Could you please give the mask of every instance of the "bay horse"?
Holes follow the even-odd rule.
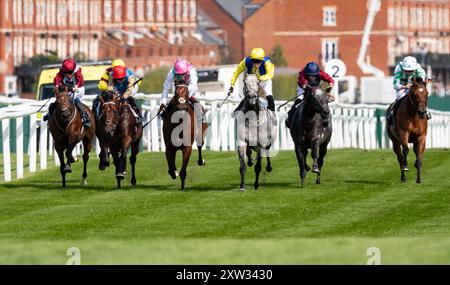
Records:
[[[128,151],[131,147],[130,161],[131,169],[131,184],[136,185],[135,165],[137,160],[137,156],[140,150],[140,144],[143,133],[143,128],[142,124],[138,124],[131,106],[125,99],[120,97],[114,92],[110,95],[110,100],[106,102],[102,97],[99,98],[102,109],[102,116],[99,123],[99,127],[102,131],[97,132],[98,135],[103,135],[104,143],[102,149],[102,157],[104,166],[108,166],[108,153],[105,147],[108,147],[113,159],[115,167],[115,172],[117,183],[117,188],[121,188],[121,182],[127,174],[126,169],[126,160]]]
[[[387,123],[386,129],[389,137],[393,144],[393,149],[397,156],[398,164],[399,162],[401,173],[401,181],[406,181],[405,171],[409,171],[408,167],[407,158],[409,151],[408,143],[413,143],[413,147],[416,157],[415,166],[417,170],[417,174],[416,183],[422,183],[421,174],[423,157],[425,149],[428,121],[426,117],[426,113],[428,96],[428,91],[426,86],[431,80],[427,79],[426,82],[420,77],[413,80],[409,93],[399,100],[399,105],[392,124]]]
[[[100,117],[96,119],[96,135],[99,141],[100,150],[99,157],[99,164],[98,168],[103,171],[107,166],[108,168],[110,164],[109,155],[110,153],[109,146],[112,141],[114,137],[114,134],[119,123],[119,111],[120,105],[118,96],[112,91],[104,91],[99,97],[100,113]],[[94,112],[96,110],[91,110]]]
[[[269,150],[276,136],[276,120],[272,112],[265,108],[261,107],[258,94],[258,84],[259,80],[255,74],[246,74],[244,81],[244,102],[241,111],[238,111],[235,117],[237,128],[237,148],[240,164],[240,174],[241,178],[240,185],[240,191],[245,191],[245,180],[246,166],[245,159],[247,156],[247,164],[250,168],[254,162],[251,157],[252,151],[256,151],[256,163],[254,168],[256,176],[254,183],[254,188],[256,191],[259,187],[259,178],[261,170],[263,155],[267,160],[266,171],[271,173],[272,167],[270,159]]]
[[[74,104],[71,100],[67,86],[62,86],[60,90],[54,90],[56,99],[55,102],[55,108],[53,114],[50,118],[48,125],[54,141],[54,146],[59,158],[60,164],[60,171],[62,179],[62,187],[66,187],[66,173],[72,173],[71,165],[75,160],[72,155],[72,151],[81,140],[83,144],[83,165],[82,184],[87,185],[87,163],[89,159],[89,153],[92,147],[92,142],[95,132],[95,127],[94,123],[90,128],[85,128],[83,125],[81,115]],[[92,123],[94,120],[94,116],[91,110],[86,105],[82,104]],[[67,159],[67,163],[65,162],[64,151]]]
[[[192,145],[195,139],[197,144],[198,152],[198,166],[204,166],[205,162],[202,156],[202,148],[204,144],[205,133],[208,127],[207,123],[202,121],[201,126],[197,126],[200,121],[196,116],[196,112],[195,108],[202,108],[200,113],[204,114],[203,108],[199,105],[194,107],[189,100],[189,91],[188,86],[185,82],[181,81],[175,83],[175,92],[171,104],[176,107],[170,108],[163,121],[163,135],[166,148],[165,153],[168,166],[168,172],[172,179],[176,179],[177,176],[180,176],[181,182],[181,189],[185,189],[185,182],[187,175],[187,168],[192,150]],[[176,157],[176,153],[179,149],[182,151],[183,158],[181,170],[177,172],[175,161]]]
[[[291,124],[290,133],[295,145],[295,151],[298,164],[300,169],[301,187],[304,187],[306,174],[310,169],[306,162],[308,149],[311,149],[311,155],[313,162],[312,171],[317,174],[316,180],[316,184],[321,184],[321,171],[327,151],[327,147],[331,139],[332,133],[332,124],[330,119],[328,125],[324,126],[323,123],[322,115],[330,117],[330,112],[328,106],[327,98],[322,90],[318,87],[311,87],[310,92],[304,96],[304,101],[296,110],[292,118]]]

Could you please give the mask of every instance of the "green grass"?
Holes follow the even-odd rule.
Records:
[[[23,180],[0,184],[0,263],[39,264],[64,264],[69,257],[64,254],[71,245],[80,248],[82,264],[140,263],[151,264],[247,264],[271,264],[338,263],[365,264],[369,258],[366,253],[369,247],[380,247],[382,264],[415,263],[450,263],[450,181],[448,174],[450,163],[450,150],[427,150],[424,162],[423,184],[415,185],[413,166],[406,182],[401,184],[396,160],[392,151],[332,150],[327,156],[322,176],[322,185],[314,185],[315,175],[308,174],[307,185],[303,190],[299,188],[298,168],[293,152],[282,152],[272,160],[274,169],[272,173],[262,173],[260,190],[254,191],[251,186],[254,178],[253,169],[248,169],[246,193],[239,192],[239,176],[237,155],[233,152],[205,152],[206,167],[197,167],[195,151],[188,172],[187,190],[179,191],[179,181],[174,181],[168,176],[163,152],[139,154],[137,165],[138,186],[132,187],[127,180],[122,190],[117,190],[112,167],[103,172],[96,170],[98,160],[92,159],[89,164],[88,186],[79,186],[82,165],[78,162],[69,176],[67,189],[61,190],[58,168],[53,168],[27,177]]]

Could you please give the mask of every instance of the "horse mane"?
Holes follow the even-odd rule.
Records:
[[[422,77],[419,77],[415,78],[415,83],[422,86],[426,86],[426,82],[424,81]]]

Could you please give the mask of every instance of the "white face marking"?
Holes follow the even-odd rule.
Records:
[[[423,92],[424,88],[419,88],[419,90],[418,88],[419,92]]]

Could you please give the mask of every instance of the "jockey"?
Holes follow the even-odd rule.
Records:
[[[391,109],[388,113],[386,118],[390,124],[393,122],[393,117],[399,104],[397,104],[400,100],[400,99],[409,94],[414,78],[421,77],[426,83],[426,72],[417,61],[415,57],[408,56],[403,59],[403,61],[397,64],[395,68],[394,75],[393,86],[396,93],[396,98]],[[427,108],[426,114],[428,120],[431,116]]]
[[[231,86],[227,94],[232,94],[234,90],[234,87],[238,77],[241,73],[245,71],[249,74],[255,74],[260,81],[259,86],[263,91],[268,103],[268,109],[275,112],[275,107],[272,89],[272,79],[274,75],[275,67],[273,63],[271,62],[269,57],[265,56],[265,51],[261,48],[254,48],[251,52],[250,56],[243,59],[238,66],[235,71],[231,81]],[[234,112],[239,111],[242,106],[244,101],[242,100],[239,105]]]
[[[169,71],[166,77],[163,87],[161,99],[161,112],[160,116],[164,119],[165,115],[170,111],[173,105],[171,100],[167,105],[167,99],[169,92],[173,87],[175,82],[183,81],[188,85],[189,95],[189,100],[192,105],[194,105],[194,109],[196,113],[197,121],[203,120],[203,108],[195,108],[195,104],[199,102],[195,98],[196,93],[198,90],[197,81],[198,83],[198,77],[196,69],[190,62],[183,58],[178,58],[174,63],[174,65]]]
[[[292,107],[288,113],[288,117],[285,122],[286,127],[290,128],[290,122],[293,115],[298,107],[300,103],[302,103],[305,95],[308,96],[311,91],[311,87],[321,86],[321,88],[325,88],[325,93],[327,97],[332,98],[334,97],[330,93],[332,88],[334,85],[334,81],[332,77],[328,74],[321,70],[318,64],[314,62],[309,62],[299,73],[298,79],[297,92],[297,98]],[[329,118],[322,115],[323,124],[326,126]]]
[[[124,66],[119,65],[113,68],[112,76],[110,76],[107,87],[107,91],[112,91],[117,93],[120,97],[124,99],[129,103],[133,110],[135,114],[134,114],[138,124],[142,123],[144,120],[140,111],[133,96],[137,93],[138,89],[138,84],[135,84],[137,78],[133,72],[129,69]]]
[[[89,117],[85,111],[81,102],[81,98],[83,97],[85,92],[84,83],[84,79],[82,73],[81,67],[76,64],[75,60],[71,59],[65,59],[62,64],[61,68],[54,79],[54,85],[57,90],[64,86],[68,87],[69,91],[68,95],[72,98],[75,105],[81,114],[83,125],[88,128],[91,126]],[[49,120],[54,111],[55,107],[55,103],[51,103],[49,107],[49,112],[44,116],[43,120],[45,121]]]
[[[126,67],[126,66],[123,60],[119,59],[114,59],[111,64],[111,66],[106,69],[102,76],[100,82],[99,80],[98,88],[101,93],[101,94],[94,99],[93,104],[93,108],[96,118],[100,118],[101,113],[101,109],[99,103],[99,96],[104,92],[108,90],[108,84],[113,74],[113,69],[117,66],[121,66]]]

